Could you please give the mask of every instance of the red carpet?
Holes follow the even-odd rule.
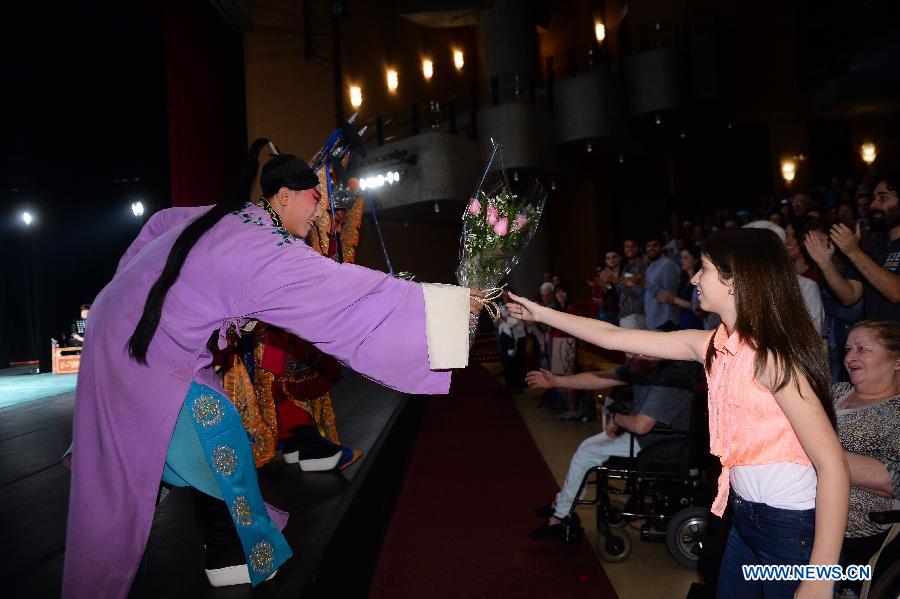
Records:
[[[536,597],[614,599],[616,595],[586,542],[566,544],[553,540],[533,542],[528,533],[541,522],[532,513],[533,508],[549,501],[558,488],[521,418],[502,385],[477,364],[463,371],[455,373],[450,396],[431,398],[375,574],[369,599],[406,598],[426,599],[494,598],[511,599]]]

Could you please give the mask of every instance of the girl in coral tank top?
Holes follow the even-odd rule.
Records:
[[[723,323],[714,331],[689,330],[662,332],[623,329],[607,323],[558,312],[510,294],[515,304],[509,304],[511,317],[542,322],[603,348],[676,360],[697,360],[705,365],[709,390],[710,452],[719,457],[723,467],[711,511],[720,517],[730,502],[733,520],[718,580],[717,598],[832,598],[832,581],[745,581],[742,565],[838,565],[848,512],[849,474],[843,451],[835,433],[828,364],[824,346],[805,308],[792,263],[779,236],[761,228],[713,233],[703,244],[701,268],[692,278],[703,310],[719,314]]]

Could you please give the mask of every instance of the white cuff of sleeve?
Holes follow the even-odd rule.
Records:
[[[452,285],[422,283],[426,318],[426,330],[430,369],[437,370],[463,368],[468,365],[469,349],[469,320],[470,308],[469,289]]]

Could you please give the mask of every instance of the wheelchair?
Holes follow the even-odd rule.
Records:
[[[596,505],[597,528],[600,535],[597,545],[598,554],[606,562],[620,562],[628,558],[631,550],[630,538],[623,529],[632,522],[641,520],[640,537],[642,541],[663,542],[676,562],[688,568],[696,568],[701,557],[703,542],[711,517],[709,510],[712,498],[704,481],[704,463],[708,456],[708,436],[705,417],[707,401],[705,390],[695,394],[688,433],[677,431],[658,423],[650,433],[664,438],[639,452],[632,436],[630,457],[611,457],[602,465],[590,469],[582,480],[566,527],[563,531],[563,539],[571,542],[584,532],[574,508],[580,505]],[[618,401],[607,408],[621,413],[625,409]],[[611,496],[630,495],[625,503],[613,501]],[[624,488],[609,485],[609,481],[624,481]],[[589,486],[594,488],[593,498],[584,498]]]
[[[895,599],[900,596],[900,535],[888,543],[882,550],[873,568],[872,579],[867,598],[872,599]],[[888,525],[900,523],[900,509],[882,512],[869,512],[869,520],[877,524]]]

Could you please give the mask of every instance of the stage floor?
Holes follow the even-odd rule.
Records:
[[[70,472],[58,463],[70,442],[74,391],[0,407],[0,529],[5,534],[0,555],[0,569],[14,597],[59,597],[61,581]],[[292,514],[284,533],[295,554],[280,570],[279,576],[252,592],[253,597],[297,597],[314,580],[322,558],[367,478],[375,460],[403,412],[408,396],[382,387],[348,370],[333,390],[334,406],[342,443],[365,452],[360,461],[341,473],[302,473],[297,466],[288,467],[279,457],[260,471],[260,481],[266,501]],[[174,489],[158,508],[148,546],[147,573],[138,575],[131,593],[133,597],[240,597],[251,595],[250,586],[215,589],[209,587],[202,570],[202,543],[194,525],[191,497],[185,490]],[[41,375],[20,375],[2,379],[24,379],[15,385],[34,385],[33,395],[40,394]]]

